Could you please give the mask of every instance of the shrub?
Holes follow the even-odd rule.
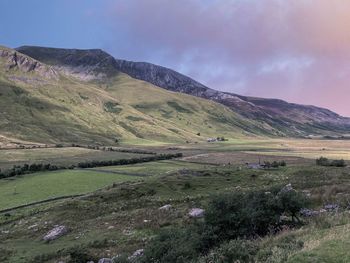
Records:
[[[242,263],[245,262],[254,262],[254,258],[258,251],[258,246],[255,242],[247,240],[236,239],[228,242],[224,243],[219,247],[209,252],[207,256],[201,258],[198,263],[217,263],[238,262]]]
[[[85,263],[87,262],[96,260],[96,259],[84,251],[86,250],[78,247],[75,248],[72,248],[70,252],[69,251],[70,259],[68,262],[69,263]]]
[[[297,214],[305,204],[305,198],[300,194],[294,191],[283,192],[273,188],[270,192],[261,191],[245,193],[233,193],[220,195],[211,200],[207,209],[205,219],[206,224],[212,228],[216,236],[225,240],[239,238],[247,238],[265,235],[272,231],[276,231],[279,226],[281,214],[289,214],[297,219]],[[221,241],[219,240],[213,240],[214,243]]]
[[[316,165],[323,166],[328,166],[341,167],[345,167],[346,165],[345,161],[343,159],[337,160],[330,160],[324,157],[319,157],[321,158],[316,159]]]
[[[140,262],[145,263],[153,262],[162,263],[186,263],[191,261],[198,257],[201,246],[201,238],[197,230],[194,226],[190,226],[186,228],[177,228],[163,229],[157,237],[145,248],[144,255],[140,258]]]
[[[329,166],[329,164],[330,164],[328,159],[324,157],[319,157],[321,158],[316,159],[316,164],[322,166]]]
[[[131,262],[126,254],[123,254],[119,255],[113,258],[112,261],[114,263],[129,263]]]

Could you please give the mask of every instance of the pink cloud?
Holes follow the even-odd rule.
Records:
[[[340,113],[350,116],[348,85],[350,79],[350,2],[346,0],[263,0],[215,0],[211,1],[189,0],[158,0],[132,1],[119,1],[107,9],[107,19],[115,36],[115,44],[107,47],[115,56],[136,60],[144,60],[168,66],[189,75],[213,88],[252,95],[268,97],[279,97],[291,101],[328,107]],[[127,41],[117,41],[122,38]]]

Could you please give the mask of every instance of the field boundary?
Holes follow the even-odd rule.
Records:
[[[81,197],[87,194],[75,194],[77,195],[73,195],[61,196],[47,199],[34,202],[26,204],[13,207],[0,210],[0,214],[13,211],[19,209],[28,207],[41,204],[50,202],[60,200],[68,199],[72,198]]]

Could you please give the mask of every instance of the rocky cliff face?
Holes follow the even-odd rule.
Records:
[[[54,67],[54,68],[67,74],[73,75],[78,78],[86,81],[93,80],[101,80],[106,79],[118,73],[115,59],[110,55],[102,50],[96,49],[86,50],[70,49],[48,48],[25,46],[23,46],[16,49],[18,51]]]
[[[34,72],[46,78],[53,78],[57,79],[58,75],[56,71],[51,67],[49,67],[32,58],[22,54],[15,51],[0,47],[0,58],[1,58],[5,61],[4,66],[5,66],[7,70],[16,69],[20,70],[20,71],[28,73],[29,72]]]

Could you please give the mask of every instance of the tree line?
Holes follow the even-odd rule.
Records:
[[[181,153],[177,153],[173,154],[163,154],[152,156],[143,157],[137,158],[125,159],[102,161],[90,161],[79,163],[76,165],[66,165],[68,166],[60,165],[56,165],[48,163],[47,164],[39,163],[40,164],[35,163],[31,164],[15,165],[11,168],[3,171],[0,168],[0,179],[21,175],[27,174],[44,171],[51,171],[67,169],[82,168],[89,168],[107,166],[113,166],[133,164],[145,162],[150,162],[154,161],[165,160],[182,157],[184,155]]]

